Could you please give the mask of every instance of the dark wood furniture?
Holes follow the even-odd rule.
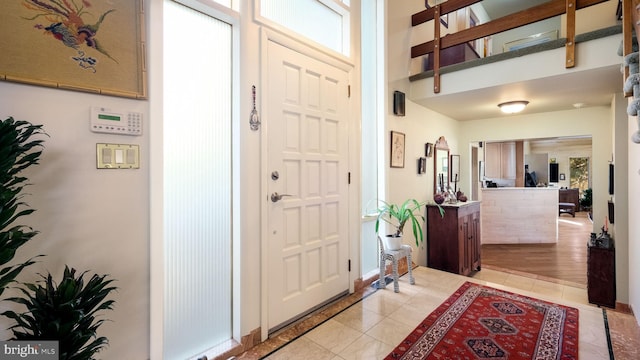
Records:
[[[559,215],[566,213],[571,214],[574,218],[575,216],[575,205],[572,203],[560,202],[559,205]]]
[[[445,212],[443,218],[436,205],[427,205],[427,267],[458,274],[467,275],[482,268],[480,255],[481,249],[480,202],[476,201],[454,205],[441,204]]]
[[[590,303],[608,307],[615,308],[616,296],[615,265],[615,252],[613,248],[605,248],[588,245],[587,273],[588,289],[588,299]]]
[[[579,208],[579,189],[575,188],[571,189],[559,189],[559,202],[562,203],[570,203],[574,204],[575,209],[578,210]]]
[[[574,188],[572,189],[559,189],[559,215],[566,213],[570,214],[575,218],[575,211],[579,211],[579,189]]]

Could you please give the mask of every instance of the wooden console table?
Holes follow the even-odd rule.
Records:
[[[438,207],[434,205],[427,205],[427,267],[467,276],[474,271],[480,270],[481,264],[480,254],[481,250],[480,207],[480,202],[474,201],[452,205],[445,204],[441,205],[445,211],[444,217],[441,216]]]

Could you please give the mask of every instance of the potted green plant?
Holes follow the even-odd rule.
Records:
[[[421,203],[414,199],[408,199],[400,205],[380,201],[381,205],[377,210],[377,217],[375,227],[376,234],[379,233],[380,222],[383,221],[389,224],[395,228],[395,232],[382,238],[387,248],[391,250],[398,250],[402,244],[402,236],[405,225],[410,221],[417,246],[423,241],[423,230],[422,226],[425,222],[424,216],[418,213],[426,203]]]
[[[8,298],[9,301],[26,306],[27,311],[23,313],[17,313],[13,311],[6,311],[1,314],[14,320],[15,324],[9,328],[13,334],[13,340],[59,340],[59,360],[78,360],[93,359],[95,354],[104,348],[108,343],[107,337],[97,337],[97,329],[106,320],[97,318],[99,312],[103,310],[109,310],[113,308],[114,301],[105,298],[117,288],[110,286],[112,279],[106,279],[106,275],[99,276],[95,273],[85,285],[84,277],[86,271],[76,276],[76,270],[65,265],[63,277],[59,283],[54,282],[51,275],[42,276],[43,280],[34,284],[24,284],[25,288],[18,288],[25,296]]]
[[[592,206],[592,189],[588,188],[583,191],[583,192],[582,196],[580,200],[580,205],[583,210],[590,210]]]
[[[0,266],[3,266],[11,261],[19,248],[35,236],[38,232],[25,225],[15,224],[19,219],[34,212],[23,200],[23,188],[28,185],[28,179],[22,176],[22,172],[33,165],[38,164],[44,141],[36,138],[41,135],[45,135],[41,125],[34,125],[25,121],[17,121],[10,117],[0,122]],[[34,263],[32,258],[21,263],[0,268],[0,296],[8,284],[12,283],[24,268]]]

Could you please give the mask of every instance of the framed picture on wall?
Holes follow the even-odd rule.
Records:
[[[4,36],[0,37],[0,48],[4,50],[0,60],[0,78],[7,81],[130,98],[146,98],[146,75],[143,0],[77,1],[23,0],[19,1],[5,1],[0,16],[0,26]]]
[[[425,157],[431,157],[433,153],[433,144],[431,143],[426,143],[425,146]]]
[[[424,157],[420,157],[418,160],[418,174],[422,174],[426,173],[426,158]]]
[[[390,166],[393,168],[404,168],[405,136],[406,134],[394,131],[391,131],[391,141]]]

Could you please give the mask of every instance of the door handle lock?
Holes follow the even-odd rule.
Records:
[[[288,196],[292,196],[294,195],[284,194],[278,194],[277,192],[273,192],[270,197],[272,202],[275,202],[273,203],[280,201],[283,197]]]

